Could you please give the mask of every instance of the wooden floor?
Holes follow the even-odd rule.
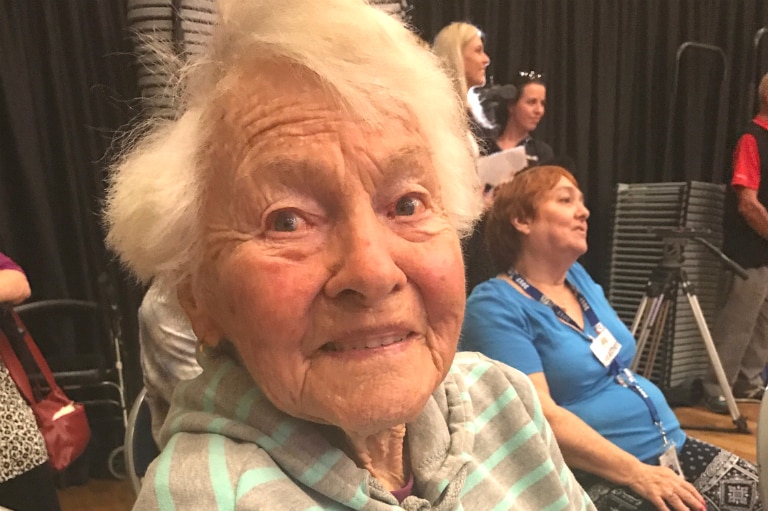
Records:
[[[120,481],[112,479],[90,479],[87,484],[80,486],[71,486],[59,491],[59,497],[62,511],[131,511],[135,498],[129,480]]]
[[[86,485],[66,488],[60,491],[60,499],[63,511],[129,511],[135,499],[129,481],[103,480],[90,480]],[[748,424],[751,434],[705,431],[686,427],[687,433],[691,436],[727,449],[753,462],[756,460],[756,423],[760,405],[756,403],[739,403],[739,407]],[[703,408],[686,408],[674,409],[682,425],[724,428],[728,430],[736,429],[730,415],[716,415]]]
[[[674,410],[682,426],[711,427],[724,428],[730,432],[720,432],[708,431],[691,428],[685,428],[688,435],[724,448],[754,463],[756,462],[756,428],[759,411],[760,403],[738,403],[742,416],[747,419],[747,425],[752,434],[733,433],[736,428],[730,415],[718,415],[700,407],[681,407]]]

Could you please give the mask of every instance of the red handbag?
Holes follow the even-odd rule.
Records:
[[[57,384],[47,363],[16,312],[3,310],[0,314],[4,315],[0,332],[0,355],[20,392],[32,409],[38,426],[45,441],[51,466],[59,472],[71,464],[87,447],[91,433],[84,406],[69,399]],[[39,400],[35,398],[28,376],[9,340],[9,336],[15,336],[18,345],[25,345],[45,379],[49,390],[47,395]]]

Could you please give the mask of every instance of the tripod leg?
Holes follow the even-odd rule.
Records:
[[[695,294],[690,291],[689,286],[684,285],[683,288],[693,313],[711,362],[719,384],[727,403],[733,421],[739,432],[750,433],[746,420],[741,414],[736,403],[716,349],[698,300]]]
[[[645,377],[650,379],[655,363],[658,351],[666,325],[669,310],[671,305],[672,298],[665,296],[659,309],[659,313],[656,320],[653,325],[652,330],[651,342],[649,346],[647,359],[643,374]]]
[[[649,298],[646,294],[641,302],[640,307],[636,315],[636,322],[640,323],[640,317],[642,317],[642,322],[639,334],[636,338],[636,354],[630,366],[630,371],[637,372],[641,357],[645,348],[645,345],[656,319],[663,301],[663,294],[659,294],[651,299],[649,305]]]
[[[646,307],[649,297],[647,294],[644,294],[639,305],[636,313],[630,330],[633,337],[637,338],[636,333]]]

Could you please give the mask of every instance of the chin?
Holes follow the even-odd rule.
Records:
[[[380,373],[374,377],[358,378],[348,374],[343,378],[336,378],[334,382],[329,381],[324,393],[319,388],[314,399],[318,413],[314,414],[326,422],[338,427],[348,433],[366,436],[377,433],[398,425],[413,421],[420,413],[443,377],[434,366],[424,367],[419,370],[390,371]]]
[[[392,408],[378,404],[373,400],[367,403],[365,407],[354,413],[346,414],[344,419],[336,420],[334,425],[344,431],[347,435],[363,437],[372,436],[395,427],[412,422],[419,416],[426,403],[426,398],[422,401],[405,407],[399,402],[396,407]]]

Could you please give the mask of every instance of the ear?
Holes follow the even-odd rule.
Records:
[[[526,218],[522,219],[517,217],[510,219],[510,222],[514,228],[522,234],[526,235],[530,233],[531,229],[531,224],[530,219]]]
[[[222,330],[214,320],[203,303],[196,294],[193,286],[191,277],[187,276],[177,287],[177,295],[179,303],[187,316],[198,341],[207,346],[214,347],[218,345],[224,337]]]

